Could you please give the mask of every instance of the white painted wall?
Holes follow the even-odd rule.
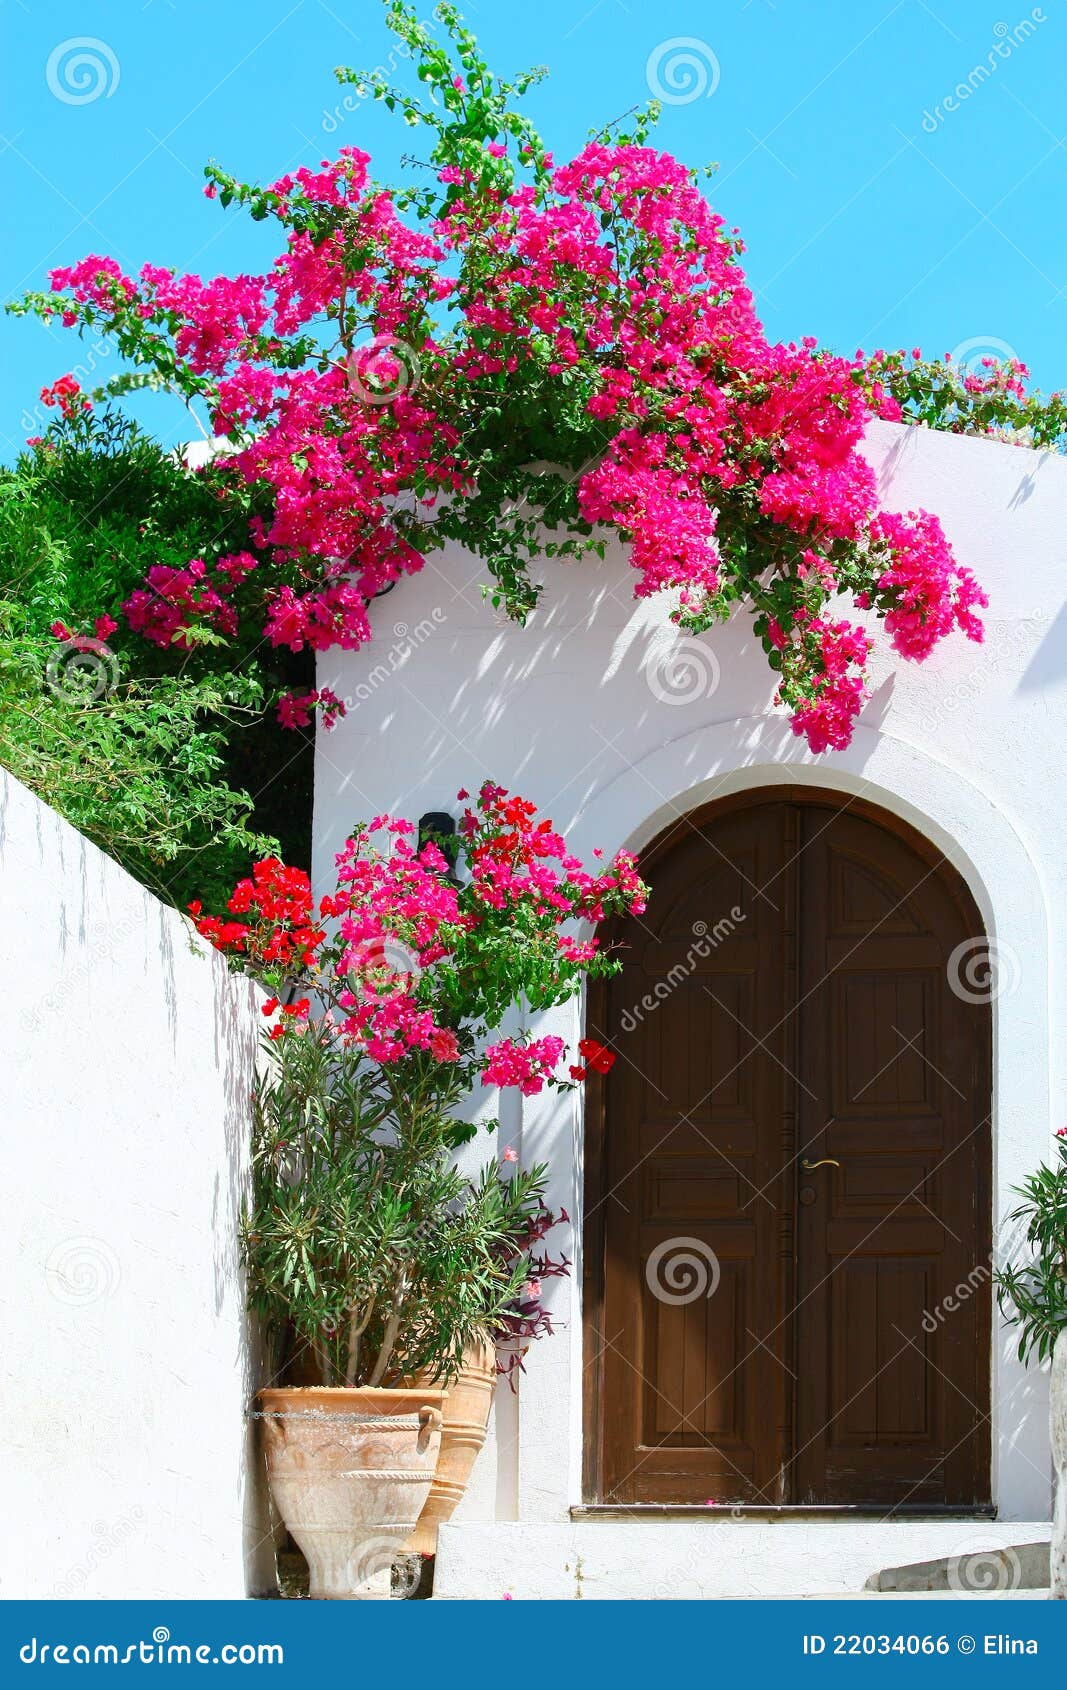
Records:
[[[1038,1590],[1022,1586],[1034,1560],[1013,1553],[1016,1545],[1049,1543],[1047,1522],[826,1519],[731,1519],[727,1510],[694,1520],[579,1520],[548,1524],[444,1525],[440,1536],[433,1599],[598,1600],[677,1600],[786,1598],[855,1595],[884,1569],[947,1560],[951,1592],[1000,1600],[1007,1592],[1037,1598]]]
[[[27,790],[0,770],[0,935],[4,1004],[0,1022],[0,1072],[3,1076],[5,1249],[0,1452],[4,1470],[4,1522],[0,1537],[0,1598],[239,1598],[272,1583],[270,1543],[244,1407],[259,1382],[247,1334],[236,1237],[260,999],[256,987],[232,976],[180,915],[164,906]]]
[[[454,809],[455,792],[488,776],[537,800],[582,851],[646,843],[674,816],[713,796],[778,780],[807,781],[862,795],[905,817],[940,846],[964,873],[1003,956],[1006,988],[996,1003],[994,1127],[998,1218],[1011,1206],[1009,1187],[1049,1151],[1050,1134],[1067,1116],[1067,909],[1062,822],[1067,809],[1067,461],[988,441],[877,423],[867,443],[889,509],[932,508],[991,595],[985,647],[955,637],[923,665],[903,665],[880,639],[871,700],[848,752],[813,758],[773,704],[774,679],[744,617],[682,646],[685,662],[671,674],[676,637],[659,604],[632,600],[632,578],[622,546],[573,566],[545,563],[546,597],[525,631],[496,616],[480,595],[484,566],[456,546],[432,556],[423,572],[371,607],[378,638],[365,652],[324,654],[318,680],[349,700],[349,716],[317,743],[316,876],[320,888],[332,883],[332,858],[352,822],[386,809],[416,818],[426,809]],[[567,1333],[536,1347],[520,1401],[497,1397],[499,1435],[482,1460],[460,1518],[561,1522],[581,1492],[581,1322],[576,1280],[552,1288]],[[994,1492],[1004,1519],[1048,1520],[1050,1496],[1046,1379],[1015,1363],[1011,1338],[997,1334],[994,1364]],[[550,1158],[556,1171],[553,1198],[581,1217],[581,1117],[576,1098],[530,1098],[506,1132],[526,1160]],[[572,1037],[578,1032],[576,1011],[553,1018]]]

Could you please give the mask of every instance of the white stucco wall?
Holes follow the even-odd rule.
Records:
[[[5,1004],[0,1021],[0,1064],[4,1093],[4,1337],[0,1349],[0,1454],[4,1471],[3,1529],[0,1533],[0,1598],[240,1597],[272,1582],[268,1529],[245,1417],[246,1400],[259,1383],[247,1335],[236,1236],[258,1018],[258,993],[196,939],[188,922],[163,905],[27,790],[0,770],[0,932]]]
[[[427,809],[455,810],[455,792],[488,776],[535,799],[582,852],[646,844],[673,817],[716,795],[776,781],[809,782],[861,795],[904,817],[941,847],[966,877],[1004,961],[995,1018],[994,1142],[997,1220],[1012,1204],[1009,1188],[1044,1155],[1063,1118],[1067,1056],[1067,904],[1062,833],[1067,787],[1063,749],[1067,710],[1067,463],[1062,458],[985,441],[878,423],[867,443],[889,509],[932,508],[991,596],[984,647],[954,637],[923,665],[902,665],[881,638],[872,668],[873,694],[848,752],[814,758],[773,703],[775,681],[744,616],[679,649],[661,605],[632,598],[632,578],[622,546],[573,566],[545,563],[546,595],[525,631],[496,616],[479,594],[485,567],[457,547],[432,555],[424,571],[372,606],[377,640],[360,654],[326,653],[318,679],[349,701],[349,715],[317,744],[316,877],[320,888],[332,883],[332,859],[352,821],[386,809],[414,818]],[[460,1518],[560,1522],[581,1496],[581,1325],[577,1278],[551,1289],[567,1331],[531,1354],[519,1404],[497,1395],[498,1438],[482,1461]],[[1011,1338],[998,1330],[994,1347],[994,1495],[1005,1520],[1049,1518],[1050,1477],[1044,1376],[1018,1367]],[[507,1136],[527,1161],[548,1158],[555,1167],[553,1201],[581,1217],[581,1102],[549,1095],[514,1104]],[[576,1037],[578,1010],[567,1009],[553,1023]]]

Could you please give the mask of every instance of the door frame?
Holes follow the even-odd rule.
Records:
[[[584,1150],[581,1191],[582,1197],[582,1506],[613,1512],[654,1512],[684,1516],[689,1510],[679,1505],[616,1505],[603,1503],[602,1446],[602,1341],[606,1237],[603,1196],[607,1090],[604,1076],[590,1072],[585,1085]],[[970,934],[987,937],[987,926],[965,877],[932,841],[890,809],[831,786],[777,782],[739,790],[705,803],[675,818],[640,851],[640,870],[651,878],[657,864],[687,832],[736,810],[769,803],[833,806],[849,810],[898,837],[934,870],[959,907]],[[982,1090],[990,1096],[990,1128],[980,1163],[977,1203],[981,1233],[979,1247],[993,1246],[992,1201],[995,1150],[993,1140],[993,1017],[989,1014],[982,1052]],[[990,1464],[990,1491],[993,1495],[992,1477],[994,1389],[992,1303],[983,1298],[979,1304],[975,1362],[990,1406],[984,1449]],[[743,1510],[750,1513],[855,1514],[865,1506],[788,1504],[770,1509],[757,1505]],[[602,1025],[610,986],[606,980],[589,983],[586,1006],[588,1024],[596,1017]],[[601,940],[606,949],[623,925],[618,920],[606,925]],[[884,1515],[885,1505],[877,1504],[874,1511]]]

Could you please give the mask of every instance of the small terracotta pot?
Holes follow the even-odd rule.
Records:
[[[429,1493],[441,1449],[442,1388],[397,1389],[301,1387],[264,1389],[259,1395],[268,1478],[274,1499],[287,1527],[308,1561],[311,1598],[350,1599],[382,1592],[360,1590],[402,1552]]]
[[[496,1352],[493,1343],[481,1343],[467,1347],[458,1377],[445,1393],[442,1414],[443,1424],[437,1468],[415,1531],[405,1545],[406,1550],[425,1555],[436,1554],[438,1527],[451,1517],[466,1489],[475,1460],[484,1443],[496,1376]]]

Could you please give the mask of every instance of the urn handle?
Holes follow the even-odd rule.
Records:
[[[433,1433],[442,1427],[442,1417],[441,1412],[437,1407],[425,1406],[418,1410],[419,1430],[416,1449],[421,1453],[425,1451]]]

